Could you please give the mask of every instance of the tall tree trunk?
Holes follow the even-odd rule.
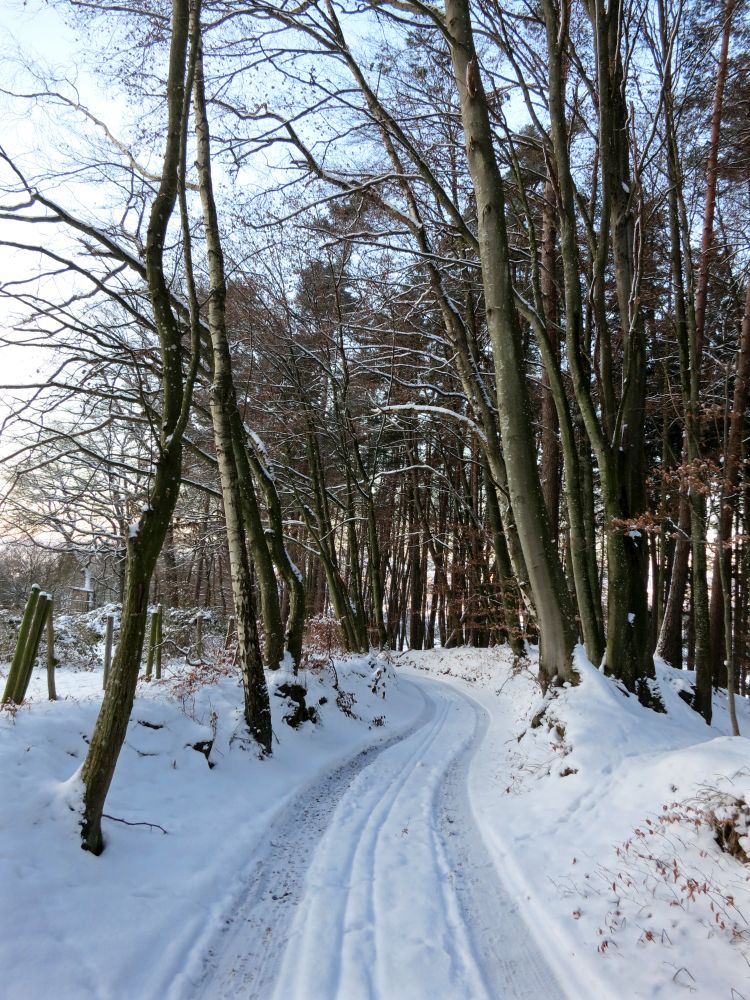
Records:
[[[560,473],[561,454],[559,436],[559,422],[554,398],[551,391],[549,373],[545,365],[542,380],[541,420],[542,424],[541,444],[542,448],[541,482],[552,537],[557,544],[559,531]],[[559,366],[559,310],[556,278],[557,268],[557,236],[555,220],[555,191],[552,179],[548,176],[545,186],[542,210],[541,274],[540,279],[544,316],[547,328],[547,337],[555,364]]]
[[[536,463],[529,458],[535,454],[528,390],[524,376],[525,362],[511,279],[505,217],[504,186],[494,151],[492,132],[474,44],[468,0],[447,0],[445,8],[448,41],[460,100],[469,168],[476,196],[481,261],[487,323],[492,344],[497,386],[497,401],[512,506],[535,601],[541,635],[540,674],[545,683],[574,681],[578,678],[572,667],[572,651],[576,638],[576,627],[562,568],[551,538]]]
[[[367,647],[367,639],[360,634],[346,587],[340,571],[339,562],[333,536],[334,532],[329,506],[318,437],[312,422],[312,416],[308,414],[307,448],[308,460],[313,489],[314,511],[304,508],[304,516],[309,529],[314,536],[326,576],[330,600],[341,627],[346,648],[350,651],[364,651]]]
[[[742,449],[747,409],[750,402],[750,274],[747,279],[745,305],[736,359],[733,396],[724,460],[724,475],[722,480],[719,519],[719,536],[726,544],[731,538],[733,515],[738,506],[737,487],[741,481]],[[722,663],[727,659],[724,624],[724,589],[721,584],[721,559],[725,562],[724,572],[729,580],[730,549],[717,546],[713,564],[713,577],[710,608],[711,630],[711,647],[714,670],[718,672]]]
[[[706,187],[701,247],[695,293],[695,307],[696,327],[699,352],[702,352],[705,339],[705,324],[707,296],[714,223],[718,174],[718,156],[724,92],[728,69],[728,57],[734,11],[738,0],[726,0],[723,15],[724,26],[715,83],[706,172]]]
[[[274,564],[262,520],[251,469],[245,432],[240,414],[237,408],[236,391],[231,387],[235,410],[228,415],[232,438],[234,464],[238,481],[244,530],[254,566],[260,601],[264,633],[264,662],[269,669],[277,669],[283,656],[284,648],[284,630],[281,615],[278,587],[274,570]]]
[[[250,433],[245,451],[254,477],[264,495],[269,523],[267,541],[273,561],[286,586],[289,598],[289,606],[285,638],[285,645],[296,671],[300,664],[304,634],[305,614],[305,594],[304,577],[289,555],[284,538],[284,527],[281,504],[275,481],[264,448],[257,435]]]
[[[690,249],[690,228],[682,192],[683,183],[673,110],[671,51],[664,2],[660,0],[659,12],[662,52],[664,61],[663,86],[669,184],[669,218],[675,326],[678,346],[685,426],[685,439],[688,460],[693,471],[688,487],[690,514],[692,573],[692,607],[695,642],[696,690],[694,706],[710,724],[712,714],[711,673],[709,654],[709,621],[706,554],[706,503],[703,491],[694,481],[701,456],[700,427],[700,375],[701,345],[696,320]]]
[[[621,48],[623,12],[619,5],[607,5],[601,0],[594,0],[590,5],[595,36],[599,101],[599,150],[602,170],[603,210],[610,232],[622,348],[622,392],[615,423],[613,460],[608,482],[603,486],[609,517],[614,519],[618,507],[622,521],[637,520],[645,508],[645,432],[646,364],[645,321],[641,305],[639,247],[643,238],[642,219],[636,224],[637,189],[631,176],[629,162],[629,131]],[[647,703],[654,703],[648,680],[655,675],[651,651],[647,588],[647,556],[645,538],[639,529],[623,531],[612,524],[608,540],[609,594],[606,662],[609,670],[621,677]]]
[[[422,602],[424,586],[422,574],[422,542],[416,506],[416,483],[412,482],[412,488],[409,503],[408,542],[410,573],[409,643],[410,649],[419,650],[423,648],[424,634],[422,611]]]
[[[102,704],[81,772],[83,787],[82,847],[98,855],[104,848],[101,826],[103,808],[125,736],[135,693],[143,646],[150,581],[178,498],[182,466],[182,438],[188,415],[199,354],[197,323],[192,323],[191,364],[183,383],[181,332],[173,311],[164,273],[164,245],[169,222],[175,208],[184,156],[188,104],[185,84],[189,27],[188,0],[173,0],[167,90],[168,127],[164,162],[159,186],[151,210],[147,232],[145,258],[148,290],[159,340],[162,369],[162,417],[158,455],[155,464],[148,504],[137,523],[131,526],[127,543],[127,570],[119,641]]]
[[[232,415],[238,411],[226,327],[226,282],[211,172],[209,123],[207,119],[199,7],[197,3],[193,14],[197,48],[196,70],[193,91],[199,186],[202,205],[209,274],[208,324],[211,339],[213,366],[210,405],[223,498],[238,645],[238,655],[243,682],[245,719],[251,734],[266,753],[270,753],[272,737],[270,703],[261,661],[252,588],[252,580],[242,513],[243,503],[232,428]]]

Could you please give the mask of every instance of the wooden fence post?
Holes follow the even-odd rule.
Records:
[[[48,687],[48,696],[49,700],[56,700],[55,667],[54,642],[53,607],[53,599],[51,594],[50,596],[46,624],[47,681]]]
[[[197,657],[199,662],[203,662],[203,647],[202,624],[202,613],[199,611],[196,617],[196,647]]]
[[[25,614],[18,645],[7,681],[3,702],[9,701],[20,705],[23,701],[28,688],[42,633],[50,606],[50,596],[45,593],[40,593],[37,588],[33,609],[33,615],[27,623]],[[33,589],[29,599],[30,603],[34,596]],[[21,639],[26,640],[21,649]]]
[[[227,631],[224,646],[224,652],[228,651],[232,637],[233,633],[235,630],[235,617],[230,615],[228,622]]]
[[[31,588],[20,626],[16,647],[7,679],[2,701],[3,704],[15,701],[14,691],[18,683],[24,660],[24,654],[34,614],[40,595],[40,588],[35,583]]]
[[[163,630],[163,608],[160,603],[157,607],[156,648],[156,655],[155,676],[156,680],[161,680],[162,674],[162,652]]]
[[[105,640],[104,659],[103,688],[106,689],[111,665],[113,637],[114,616],[109,613],[106,618]]]
[[[151,623],[145,679],[150,680],[152,676],[153,666],[156,647],[156,643],[158,620],[158,611],[151,612]]]

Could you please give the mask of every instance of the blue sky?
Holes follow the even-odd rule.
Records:
[[[42,2],[22,3],[18,0],[6,0],[0,6],[0,36],[3,54],[0,60],[0,87],[6,91],[28,90],[30,82],[22,64],[38,64],[75,79],[84,100],[96,101],[97,91],[75,54],[85,43],[68,27],[55,9]],[[36,166],[46,161],[45,144],[49,138],[48,123],[40,115],[21,112],[16,102],[6,94],[0,94],[0,116],[3,122],[1,144],[8,154],[19,159],[29,173],[33,173]],[[4,385],[40,379],[36,369],[45,364],[45,352],[4,344],[0,345],[0,383]],[[33,257],[0,245],[0,281],[5,282],[27,276]],[[6,221],[0,221],[0,231],[5,239],[22,241],[31,238],[22,228]],[[7,333],[13,311],[12,305],[0,299],[0,332]],[[3,406],[12,394],[7,391],[0,391],[0,423],[4,415]],[[0,440],[0,455],[9,450],[11,444],[5,434]],[[0,184],[6,176],[0,167]],[[32,237],[40,237],[36,231]]]

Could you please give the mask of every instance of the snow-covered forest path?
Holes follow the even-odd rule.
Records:
[[[288,1000],[451,1000],[558,997],[564,995],[528,930],[514,898],[503,885],[483,843],[469,806],[468,777],[471,761],[487,729],[486,713],[476,702],[449,686],[421,677],[415,680],[424,700],[424,711],[407,732],[363,753],[294,797],[275,819],[265,846],[245,878],[243,901],[206,956],[202,979],[189,990],[180,989],[180,999],[273,998]]]

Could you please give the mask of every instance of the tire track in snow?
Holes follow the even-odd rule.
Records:
[[[266,1000],[271,994],[281,958],[287,943],[287,932],[301,898],[305,874],[316,847],[329,825],[337,803],[346,793],[352,781],[384,752],[429,724],[435,713],[435,705],[424,697],[424,709],[407,730],[365,749],[349,761],[299,792],[281,809],[268,828],[251,867],[242,877],[244,885],[241,905],[213,938],[203,960],[203,969],[197,981],[170,994],[171,1000],[238,1000],[242,998]]]
[[[417,732],[393,745],[379,760],[377,767],[363,771],[342,799],[332,820],[330,829],[312,863],[307,883],[310,896],[303,900],[303,914],[295,923],[288,953],[294,954],[299,948],[299,956],[290,963],[296,984],[289,983],[283,969],[274,997],[286,999],[293,996],[306,1000],[336,996],[338,991],[349,1000],[361,997],[387,997],[378,987],[376,934],[383,922],[375,896],[377,881],[375,855],[382,846],[382,832],[390,822],[401,836],[403,828],[393,814],[427,751],[443,732],[449,705],[437,699],[430,699],[434,709],[433,718]],[[334,941],[334,947],[320,947],[324,940]]]
[[[247,880],[247,893],[234,919],[207,959],[206,972],[190,998],[285,1000],[557,1000],[564,995],[525,926],[517,903],[501,882],[474,821],[467,793],[470,763],[488,728],[486,712],[470,698],[436,680],[414,680],[425,699],[425,710],[408,732],[369,750],[296,796],[273,821],[269,845],[255,862]]]
[[[469,798],[469,771],[473,755],[488,729],[489,719],[484,709],[467,697],[456,692],[474,707],[475,727],[468,749],[457,756],[448,769],[435,797],[436,828],[442,831],[442,857],[447,868],[452,874],[452,889],[465,916],[472,949],[482,973],[487,996],[531,1000],[563,1000],[565,995],[525,923],[518,902],[502,883],[473,818]]]

